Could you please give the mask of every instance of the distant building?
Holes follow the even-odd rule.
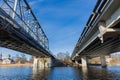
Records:
[[[3,60],[2,64],[9,64],[13,63],[13,59],[12,61],[11,56],[12,55],[8,54],[6,59]]]
[[[11,64],[13,62],[9,59],[4,59],[6,60],[3,60],[2,64]]]

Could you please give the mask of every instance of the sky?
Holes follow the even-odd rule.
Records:
[[[79,37],[82,32],[83,29],[97,1],[98,0],[28,0],[29,3],[40,24],[43,29],[49,40],[49,45],[50,51],[54,54],[56,54],[60,52],[69,52],[71,55]],[[21,53],[19,52],[18,52],[2,48],[0,48],[0,51],[4,53],[14,53],[12,54]]]

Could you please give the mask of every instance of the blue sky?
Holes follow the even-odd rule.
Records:
[[[49,44],[50,50],[51,50],[53,54],[55,54],[59,52],[66,52],[66,51],[70,53],[71,54],[78,39],[89,17],[97,1],[98,0],[28,0],[29,3],[32,9],[45,32],[49,40]],[[0,52],[1,51],[5,53],[9,52],[14,53],[18,53],[14,51],[5,50],[7,49],[0,48]]]
[[[97,0],[29,0],[30,4],[31,5],[33,10],[46,34],[48,36],[49,42],[50,50],[55,54],[59,52],[64,52],[69,51],[67,52],[72,53],[74,47],[87,21],[95,5]]]

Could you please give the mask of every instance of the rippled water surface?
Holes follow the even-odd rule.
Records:
[[[0,70],[0,80],[120,80],[120,67],[118,66],[110,66],[106,68],[102,68],[99,66],[92,66],[88,68],[81,68],[65,67],[57,67],[50,69],[37,69],[37,70],[31,67],[8,67],[10,68],[6,67],[1,67]]]

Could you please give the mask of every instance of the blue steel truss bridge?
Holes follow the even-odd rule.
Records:
[[[11,49],[22,52],[36,56],[47,57],[53,57],[49,49],[49,41],[41,26],[33,12],[28,3],[27,0],[0,0],[0,46],[3,47]]]

